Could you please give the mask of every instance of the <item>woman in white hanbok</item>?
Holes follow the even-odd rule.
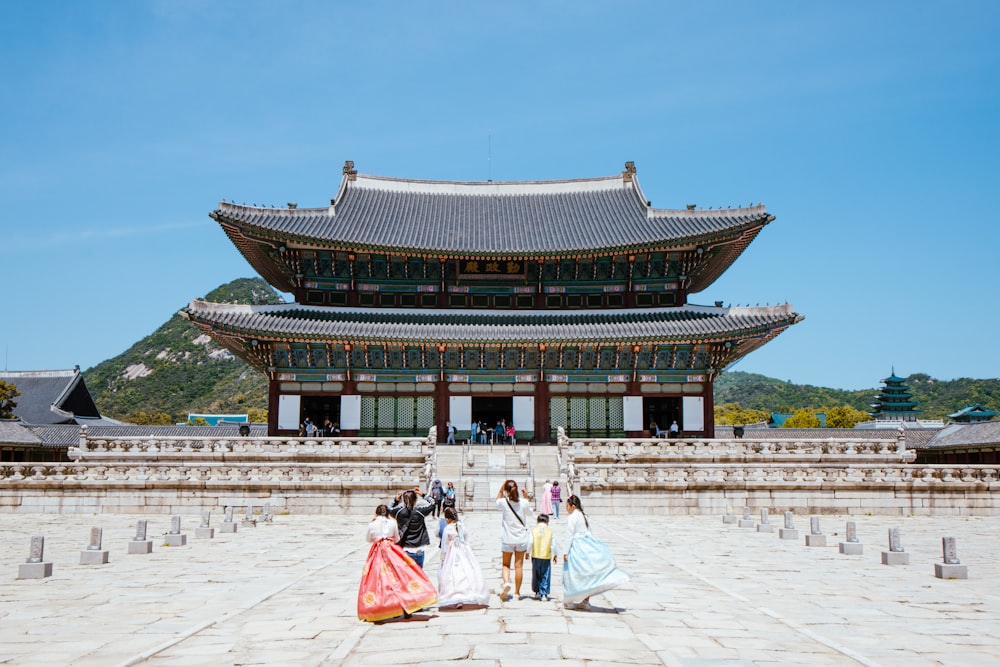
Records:
[[[563,557],[564,562],[562,580],[565,605],[585,609],[589,608],[589,598],[593,595],[621,586],[629,580],[629,575],[617,568],[615,558],[605,544],[592,536],[590,530],[589,520],[583,510],[581,500],[573,494],[567,501],[568,516],[567,525],[568,550]]]
[[[439,573],[439,607],[453,607],[462,608],[463,604],[485,605],[489,599],[489,591],[481,568],[472,549],[469,535],[463,523],[458,520],[458,514],[454,508],[447,508],[444,513],[447,524],[442,534],[441,555],[441,563]]]

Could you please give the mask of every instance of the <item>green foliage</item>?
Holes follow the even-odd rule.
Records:
[[[819,428],[821,424],[820,420],[812,409],[802,408],[795,411],[793,415],[786,420],[782,426],[784,428]]]
[[[878,379],[887,376],[887,372],[872,372],[875,379],[872,389],[856,390],[844,390],[794,384],[755,374],[734,371],[721,374],[715,384],[715,404],[737,403],[746,408],[772,412],[793,413],[802,408],[813,406],[842,406],[866,413],[879,390]],[[989,410],[1000,412],[1000,379],[974,379],[962,378],[950,381],[936,380],[925,374],[917,373],[909,376],[906,381],[920,410],[919,417],[923,419],[946,419],[947,415],[968,406],[978,404]],[[827,426],[830,427],[830,414],[828,409]]]
[[[253,423],[267,423],[268,419],[268,410],[266,409],[254,407],[250,407],[247,411],[249,421]]]
[[[102,414],[131,422],[130,415],[141,413],[170,416],[162,423],[184,423],[189,412],[214,413],[242,413],[254,408],[267,410],[267,382],[265,376],[222,348],[196,327],[178,315],[174,315],[155,332],[131,346],[127,351],[84,372],[84,378]],[[255,304],[280,303],[282,298],[260,278],[237,280],[217,288],[205,297],[211,301]]]
[[[153,413],[143,411],[139,411],[125,416],[123,420],[129,423],[140,425],[173,425],[175,422],[170,414],[165,412]]]
[[[192,426],[208,426],[209,422],[203,417],[197,417],[192,420],[188,420],[188,424]]]
[[[738,403],[727,403],[722,405],[716,405],[714,409],[714,415],[716,424],[723,425],[743,425],[755,423],[766,422],[770,420],[770,413],[765,410],[757,410],[743,407]]]
[[[12,419],[14,416],[13,410],[17,407],[18,403],[14,399],[21,394],[14,384],[0,380],[0,419]]]
[[[826,409],[826,428],[853,428],[856,423],[867,421],[871,418],[867,413],[848,406],[837,407]]]

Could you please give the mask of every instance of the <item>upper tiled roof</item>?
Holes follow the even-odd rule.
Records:
[[[97,419],[100,415],[78,369],[66,370],[24,371],[0,371],[0,380],[14,384],[21,394],[16,398],[17,406],[13,413],[27,424],[47,424],[72,423],[75,416]]]
[[[245,335],[344,340],[495,342],[636,341],[659,341],[722,338],[744,333],[757,336],[778,332],[802,319],[789,305],[731,308],[692,306],[655,310],[545,311],[413,311],[316,307],[293,304],[262,306],[219,304],[195,300],[182,313],[191,320],[211,325],[214,329]]]
[[[211,216],[221,223],[251,228],[262,236],[324,246],[346,245],[374,250],[391,248],[396,251],[514,255],[637,249],[648,246],[695,244],[721,234],[735,238],[746,232],[752,235],[774,218],[761,205],[732,209],[706,210],[667,210],[648,206],[633,172],[622,175],[578,180],[500,182],[450,182],[400,179],[366,175],[347,175],[330,207],[282,209],[221,203]]]
[[[21,422],[17,420],[8,420],[4,419],[0,421],[0,444],[35,445],[41,445],[41,440],[26,426]]]

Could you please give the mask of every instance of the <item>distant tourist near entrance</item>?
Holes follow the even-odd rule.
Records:
[[[445,182],[362,175],[347,161],[337,195],[323,208],[265,208],[222,201],[212,215],[254,269],[277,290],[294,294],[295,304],[252,306],[192,301],[183,315],[268,378],[269,435],[300,435],[329,420],[344,437],[425,436],[433,426],[444,442],[450,423],[463,441],[504,424],[522,441],[555,442],[555,427],[564,425],[570,437],[714,437],[713,383],[722,370],[803,319],[789,304],[749,307],[691,304],[688,298],[712,285],[774,217],[761,205],[728,209],[655,209],[642,193],[633,163],[614,176],[551,181]]]

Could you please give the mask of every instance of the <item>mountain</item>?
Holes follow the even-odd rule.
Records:
[[[136,423],[176,423],[186,421],[190,412],[217,413],[244,413],[252,408],[267,409],[267,382],[265,377],[216,343],[207,335],[175,313],[165,324],[118,356],[104,361],[83,373],[86,383],[103,415]],[[225,303],[266,304],[280,303],[284,301],[273,288],[259,278],[242,278],[218,287],[206,296],[206,300]]]
[[[103,415],[132,422],[173,423],[187,420],[188,413],[244,413],[252,408],[267,409],[267,383],[263,374],[253,370],[176,313],[163,326],[122,353],[84,372],[84,379]],[[867,412],[878,390],[878,374],[871,389],[851,391],[785,382],[761,375],[735,371],[721,374],[715,385],[715,404],[739,403],[743,408],[789,413],[801,408],[819,409],[847,406]],[[939,381],[917,372],[907,378],[907,383],[919,404],[922,418],[939,419],[966,406],[978,404],[990,410],[1000,411],[1000,379]],[[281,303],[282,299],[274,289],[259,278],[239,279],[219,287],[205,297],[208,301],[253,304]]]

